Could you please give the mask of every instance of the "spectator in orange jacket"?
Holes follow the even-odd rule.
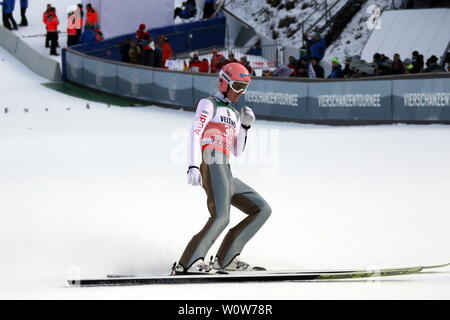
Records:
[[[77,41],[79,44],[82,31],[84,17],[83,4],[82,5],[81,3],[77,5],[77,23],[76,27],[77,33]]]
[[[93,9],[91,4],[87,4],[86,7],[87,10],[86,15],[86,25],[88,25],[95,26],[99,24],[99,18],[97,12]]]
[[[42,20],[45,25],[47,24],[48,14],[49,16],[49,11],[51,8],[51,4],[47,4],[46,11],[43,13]],[[45,47],[48,48],[50,47],[49,42],[50,44],[50,41],[48,37],[48,33],[47,33],[45,41]]]
[[[69,8],[68,14],[67,27],[67,46],[69,47],[78,44],[79,40],[77,33],[77,25],[79,25],[79,22],[78,7],[74,6]]]
[[[50,43],[50,55],[53,55],[58,56],[58,54],[56,50],[57,46],[58,36],[58,28],[59,22],[58,18],[56,14],[56,9],[53,7],[51,7],[47,16],[46,23],[47,35],[49,39]]]
[[[168,60],[172,59],[173,55],[173,51],[168,41],[168,39],[167,37],[162,35],[162,36],[159,37],[159,45],[162,51],[162,67],[165,68],[166,59],[167,60]]]

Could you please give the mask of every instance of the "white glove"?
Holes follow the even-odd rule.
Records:
[[[202,180],[200,172],[198,168],[196,167],[190,167],[188,171],[188,184],[195,186],[202,185]]]
[[[240,114],[241,124],[243,124],[245,126],[250,127],[253,123],[255,120],[255,116],[251,108],[247,106],[246,106],[241,109],[241,116]]]

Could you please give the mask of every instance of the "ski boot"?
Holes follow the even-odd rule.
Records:
[[[223,267],[221,266],[218,258],[216,256],[214,263],[212,263],[212,268],[218,271],[222,271],[227,273],[231,272],[252,271],[266,271],[266,269],[262,267],[254,266],[240,260],[240,256],[236,254],[236,256],[227,266]]]
[[[174,263],[172,268],[172,272],[171,275],[209,275],[224,274],[224,272],[218,271],[213,268],[212,268],[211,264],[206,264],[203,259],[199,259],[193,263],[189,268],[186,268],[179,263]]]

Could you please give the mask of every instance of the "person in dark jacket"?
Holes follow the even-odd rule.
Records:
[[[122,62],[129,63],[130,61],[129,52],[131,41],[131,39],[126,39],[124,42],[120,43],[120,47],[121,59]]]
[[[303,38],[306,43],[308,55],[309,58],[317,58],[319,62],[321,61],[324,56],[326,48],[326,44],[325,39],[321,37],[320,33],[315,33],[313,37],[310,40],[304,33]]]
[[[215,0],[205,0],[203,12],[203,19],[207,19],[212,17],[215,12]]]
[[[332,64],[332,70],[328,78],[343,78],[343,72],[342,67],[338,58],[336,57],[331,60]]]
[[[396,53],[395,55],[394,53],[394,59],[392,63],[392,74],[396,75],[400,74],[404,74],[404,68],[402,60],[400,59],[400,55]]]
[[[0,3],[2,6],[2,13],[3,23],[4,27],[8,29],[9,30],[18,30],[18,26],[13,16],[13,12],[15,7],[15,0],[4,0]]]
[[[438,60],[440,60],[434,55],[428,59],[427,67],[424,72],[427,73],[441,72],[445,72],[446,71],[443,67],[438,64]]]
[[[348,57],[345,61],[345,66],[343,72],[343,77],[346,78],[351,78],[355,71],[351,70],[350,65],[352,59]]]
[[[130,63],[137,64],[139,64],[141,60],[140,61],[141,50],[139,46],[136,41],[132,41],[130,44],[129,53],[128,51]]]
[[[147,66],[153,67],[154,63],[155,55],[155,49],[154,44],[151,40],[149,36],[150,35],[145,35],[140,41],[142,42],[140,42],[142,49],[139,59],[140,59],[140,64]]]
[[[195,16],[197,12],[195,0],[187,0],[182,3],[182,7],[177,7],[174,11],[174,18],[179,17],[182,19],[189,19]]]
[[[26,16],[26,11],[28,7],[28,0],[22,0],[20,1],[21,11],[21,22],[19,25],[19,26],[24,27],[28,26],[28,22]]]
[[[320,61],[318,58],[314,57],[310,59],[310,62],[316,76],[316,78],[324,78],[324,71],[323,67],[321,67],[319,63]]]
[[[307,58],[303,56],[302,58],[302,55],[298,62],[297,67],[297,77],[307,78],[309,77],[308,70],[308,63]]]
[[[419,54],[418,51],[414,51],[412,54],[412,64],[414,67],[411,73],[418,73],[422,72],[424,65],[424,60],[423,55]]]
[[[243,56],[241,57],[239,62],[245,67],[246,67],[249,72],[253,77],[255,74],[252,67],[251,66],[250,62],[248,60],[247,56]]]
[[[161,48],[159,45],[158,41],[151,41],[154,43],[155,51],[155,55],[154,60],[153,67],[160,68],[164,67],[163,66],[162,63],[163,53]]]

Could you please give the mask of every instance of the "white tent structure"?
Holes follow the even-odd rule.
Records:
[[[112,0],[82,0],[83,5],[90,3],[99,15],[100,25],[105,38],[109,38],[133,32],[138,29],[139,24],[144,23],[149,29],[167,26],[173,24],[174,0]]]
[[[373,31],[362,51],[361,58],[367,61],[372,61],[374,53],[383,53],[391,59],[395,53],[399,53],[402,59],[411,58],[411,53],[415,50],[424,55],[425,61],[432,55],[442,58],[449,48],[450,38],[450,9],[422,9],[418,10],[403,10],[385,11],[381,17],[381,28]]]

